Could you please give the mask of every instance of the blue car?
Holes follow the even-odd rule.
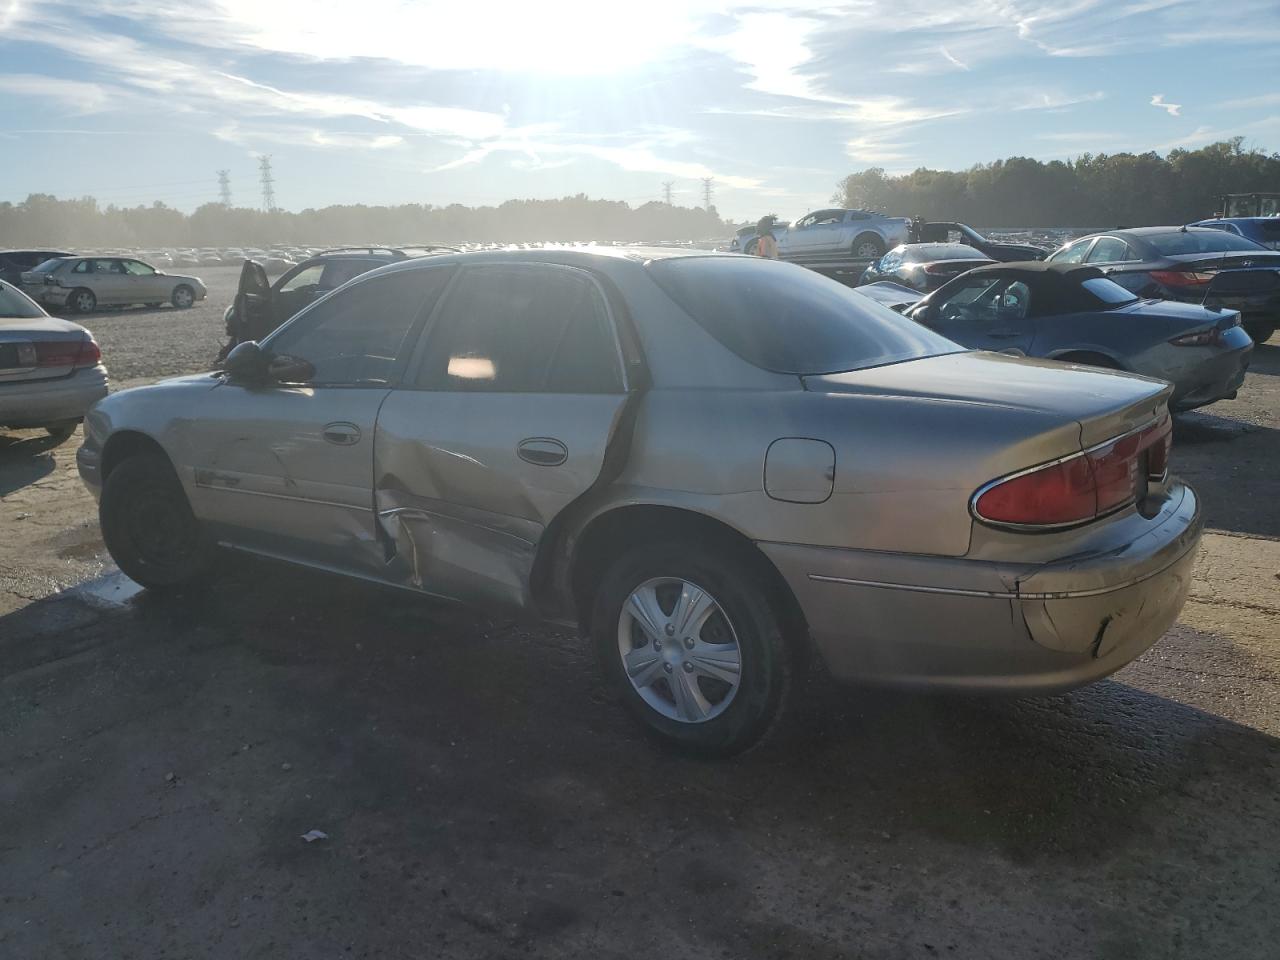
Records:
[[[1280,216],[1268,217],[1240,217],[1209,219],[1190,224],[1189,226],[1217,229],[1240,236],[1273,250],[1280,250]]]

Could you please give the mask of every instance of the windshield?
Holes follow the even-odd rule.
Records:
[[[800,375],[840,372],[963,350],[957,344],[832,280],[798,266],[766,260],[725,256],[677,258],[652,262],[648,269],[656,281],[693,319],[725,346],[754,366],[775,372]]]
[[[1240,251],[1257,251],[1263,248],[1253,241],[1219,230],[1205,229],[1196,231],[1178,232],[1143,236],[1142,239],[1153,247],[1161,256],[1174,256],[1192,254]]]
[[[47,273],[54,270],[65,261],[64,258],[52,258],[44,261],[33,268],[32,272]]]
[[[1138,299],[1133,293],[1111,280],[1104,277],[1096,277],[1083,281],[1082,287],[1105,304],[1111,306],[1133,302]]]
[[[44,312],[28,297],[6,284],[0,283],[0,318],[31,318],[44,316]]]

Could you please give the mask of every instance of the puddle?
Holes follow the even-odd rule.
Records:
[[[116,571],[80,585],[73,592],[78,596],[95,603],[114,607],[123,606],[145,589],[120,572]]]

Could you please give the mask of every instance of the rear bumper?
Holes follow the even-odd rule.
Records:
[[[1187,486],[1175,482],[1158,517],[1127,526],[1142,532],[1111,547],[1050,563],[1022,565],[767,543],[759,544],[786,578],[802,608],[816,644],[834,677],[845,681],[978,692],[1051,693],[1078,687],[1113,673],[1146,651],[1174,623],[1189,590],[1192,566],[1203,523],[1196,494]]]
[[[108,393],[107,371],[101,364],[91,368],[77,370],[68,376],[52,380],[16,382],[0,386],[0,425],[12,428],[40,427],[61,421],[82,419],[92,405]]]
[[[1234,397],[1243,384],[1253,351],[1253,343],[1243,329],[1237,327],[1226,333],[1229,338],[1242,344],[1235,349],[1225,351],[1182,373],[1173,380],[1174,391],[1169,403],[1170,411],[1181,412],[1203,406],[1222,399]]]

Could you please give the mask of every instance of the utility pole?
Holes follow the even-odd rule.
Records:
[[[262,190],[262,207],[267,212],[275,212],[277,208],[275,199],[271,166],[271,158],[268,154],[259,158],[260,178]]]
[[[674,181],[667,181],[662,183],[664,195],[664,201],[666,205],[671,206],[672,204],[672,189],[674,185]]]
[[[706,177],[702,179],[703,186],[704,208],[708,210],[712,208],[713,185],[714,177]]]
[[[230,208],[232,203],[232,199],[229,181],[229,170],[223,169],[217,171],[218,179],[220,202],[223,207]]]

